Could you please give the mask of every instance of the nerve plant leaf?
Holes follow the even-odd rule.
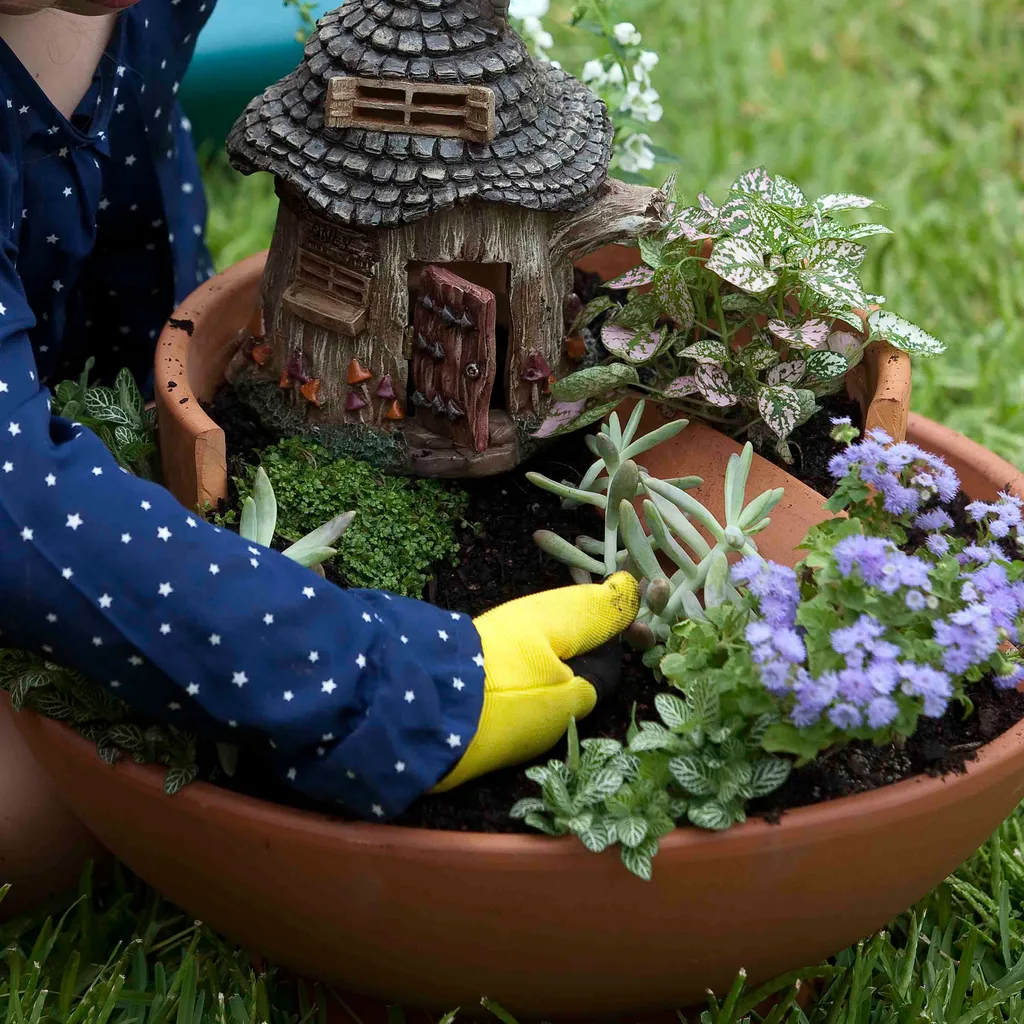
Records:
[[[711,257],[706,262],[706,269],[715,273],[730,283],[749,292],[763,292],[777,284],[778,274],[764,266],[762,254],[744,239],[730,236],[719,239],[715,244]]]
[[[869,315],[868,322],[873,331],[899,349],[913,354],[929,356],[942,354],[946,349],[946,345],[916,325],[892,312],[884,310],[877,310]]]

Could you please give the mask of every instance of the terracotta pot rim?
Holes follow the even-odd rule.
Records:
[[[572,837],[556,838],[515,833],[458,832],[384,824],[341,821],[324,812],[293,808],[199,781],[170,798],[163,793],[163,771],[155,766],[122,762],[109,769],[122,773],[133,788],[151,790],[153,798],[189,802],[209,816],[259,819],[262,828],[280,829],[290,835],[305,833],[320,844],[335,836],[339,842],[397,847],[413,854],[420,851],[445,852],[472,847],[477,855],[506,856],[510,854],[588,858],[593,856]],[[884,803],[887,809],[909,805],[938,792],[974,784],[980,776],[993,772],[1019,756],[1024,741],[1024,719],[978,750],[974,761],[965,762],[965,771],[937,777],[918,775],[877,789],[785,811],[777,824],[756,818],[719,834],[682,826],[660,842],[663,853],[683,851],[719,856],[727,851],[722,847],[737,849],[782,840],[799,843],[801,836],[811,837],[821,829],[837,828],[870,814],[873,805]],[[91,743],[63,723],[26,711],[35,722],[35,729],[57,745],[72,748],[73,755],[98,757]]]

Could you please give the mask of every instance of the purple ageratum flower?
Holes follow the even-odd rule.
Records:
[[[949,700],[953,693],[952,683],[948,675],[928,665],[922,665],[906,661],[899,666],[899,673],[903,679],[902,690],[907,695],[922,698],[924,703],[924,714],[928,717],[938,718],[944,714]]]
[[[908,609],[915,611],[923,610],[926,606],[927,600],[925,596],[921,591],[915,590],[910,590],[905,597],[905,603]]]
[[[919,514],[913,521],[913,527],[931,532],[951,528],[954,524],[953,520],[945,510],[939,508],[935,508]]]
[[[926,545],[932,553],[941,558],[949,552],[950,548],[950,542],[946,537],[940,534],[931,534],[926,541]]]
[[[898,478],[893,475],[886,475],[877,487],[883,496],[883,507],[886,512],[896,516],[901,516],[918,511],[922,502],[922,497],[919,491],[913,487],[905,486],[900,483]]]
[[[841,730],[853,729],[861,725],[863,720],[861,711],[851,704],[842,703],[832,707],[828,712],[828,717],[832,724]]]
[[[876,427],[867,432],[866,436],[869,440],[873,441],[882,446],[893,445],[893,438],[882,428]]]
[[[841,539],[832,550],[840,572],[844,576],[849,577],[854,568],[858,569],[865,582],[873,586],[880,586],[884,578],[884,574],[891,553],[896,550],[893,543],[882,538],[855,535]]]
[[[858,707],[864,707],[875,695],[868,674],[860,670],[855,670],[847,668],[838,673],[838,692],[843,701]]]
[[[795,624],[796,611],[799,601],[799,588],[796,573],[792,568],[771,562],[765,562],[750,555],[731,567],[731,575],[734,583],[745,586],[752,595],[758,599],[761,614],[766,623],[774,629],[792,629]]]
[[[899,648],[894,644],[885,640],[877,640],[867,645],[867,650],[877,661],[893,661],[899,656],[900,652]]]
[[[962,674],[973,666],[980,666],[989,660],[998,650],[1000,640],[990,607],[980,603],[974,603],[952,614],[945,619],[937,620],[934,625],[934,636],[937,643],[945,649],[943,653],[943,666],[946,671],[954,675]]]
[[[776,695],[786,694],[790,688],[790,666],[782,661],[774,660],[766,663],[760,667],[760,676],[762,684],[770,692]]]
[[[1024,665],[1017,663],[1012,666],[1010,671],[1004,675],[999,675],[994,678],[994,682],[997,688],[1007,690],[1017,688],[1024,678]]]
[[[796,665],[802,664],[806,657],[806,649],[802,638],[794,629],[780,629],[775,632],[772,641],[774,648],[783,661]]]
[[[805,669],[799,669],[793,687],[795,703],[790,715],[791,720],[799,727],[806,727],[814,724],[820,720],[822,714],[835,698],[839,688],[838,675],[832,672],[823,673],[819,678],[813,678]]]
[[[750,555],[731,565],[730,570],[732,581],[737,584],[748,584],[759,576],[765,563],[762,559],[754,555]]]
[[[831,424],[835,426],[851,426],[852,422],[850,417],[847,416],[843,417],[831,417],[830,420]]]
[[[867,709],[867,717],[868,725],[873,729],[879,729],[889,725],[894,721],[898,714],[899,708],[896,702],[891,697],[881,696],[872,700]]]
[[[984,546],[977,544],[971,544],[966,547],[958,557],[961,565],[966,565],[972,562],[983,564],[988,563],[992,558],[992,553],[990,549]]]
[[[877,619],[867,614],[862,614],[852,626],[842,627],[832,631],[831,636],[832,647],[837,653],[847,655],[859,647],[864,647],[872,641],[879,639],[884,635],[885,629]]]
[[[981,522],[993,510],[994,506],[988,503],[981,501],[973,501],[966,506],[966,512],[969,519],[973,522]]]
[[[745,639],[753,646],[764,644],[770,641],[774,632],[769,625],[762,621],[758,620],[754,620],[748,624],[745,633]]]
[[[1011,531],[1011,526],[1001,519],[997,519],[989,524],[989,530],[992,536],[998,539],[1002,539],[1008,536]]]
[[[874,659],[865,674],[868,683],[874,695],[889,695],[898,687],[900,678],[899,664],[895,661]]]

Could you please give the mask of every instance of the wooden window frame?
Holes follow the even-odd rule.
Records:
[[[297,253],[293,282],[283,299],[285,307],[296,316],[338,333],[355,336],[363,331],[367,319],[372,279],[356,270],[335,261],[312,248],[301,246]]]
[[[495,134],[495,98],[492,90],[484,86],[416,83],[403,80],[371,79],[336,75],[329,80],[325,104],[324,125],[330,128],[356,127],[370,130],[453,138],[479,143],[493,141]]]

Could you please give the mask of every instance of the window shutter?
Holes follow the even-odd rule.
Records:
[[[424,84],[398,81],[337,76],[329,81],[324,122],[326,127],[340,128],[355,127],[372,130],[458,138],[481,143],[493,140],[495,132],[495,103],[493,91],[486,87],[469,85]]]
[[[306,248],[300,248],[298,252],[295,277],[292,285],[284,297],[285,306],[297,316],[330,330],[352,336],[358,335],[365,327],[372,279],[349,267],[342,265]]]

